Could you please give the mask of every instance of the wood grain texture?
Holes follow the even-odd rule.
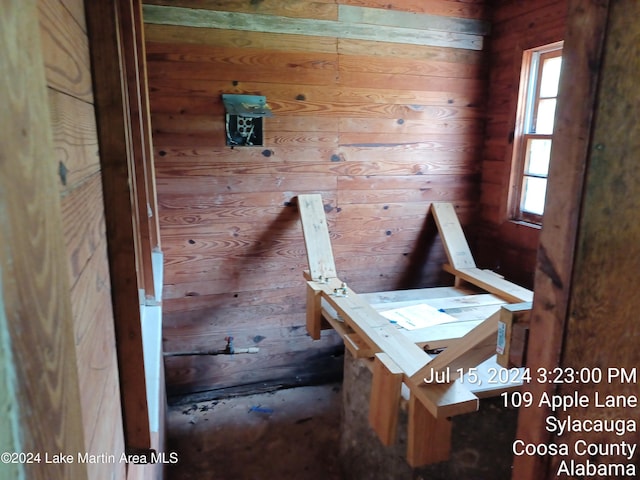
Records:
[[[74,335],[85,441],[82,451],[95,455],[107,453],[119,456],[124,452],[124,441],[118,372],[113,325],[109,270],[106,247],[104,204],[95,112],[94,105],[86,102],[94,97],[69,90],[59,91],[54,77],[48,75],[50,83],[48,91],[54,147],[51,163],[57,172],[66,258],[69,282]],[[49,48],[45,50],[47,70],[54,70],[65,65],[63,56],[89,56],[83,3],[69,0],[64,2],[51,2],[39,11],[61,21],[52,32],[64,32],[66,41],[82,47],[85,51],[66,52]],[[126,475],[125,465],[117,463],[95,463],[87,465],[88,478],[113,478],[124,479]],[[73,14],[73,19],[67,14],[66,9]]]
[[[52,160],[58,173],[60,190],[63,195],[88,180],[99,171],[99,157],[96,127],[95,112],[92,104],[52,89],[48,89],[49,103],[53,133],[54,153]]]
[[[0,90],[5,107],[2,114],[0,136],[0,275],[3,351],[3,359],[12,363],[1,368],[10,375],[2,389],[10,387],[9,393],[17,403],[11,415],[13,434],[19,435],[12,444],[25,452],[82,452],[85,447],[70,299],[60,212],[54,165],[50,162],[53,146],[46,88],[46,80],[36,2],[12,1],[3,3],[3,13],[0,19]],[[47,464],[43,462],[27,464],[17,470],[0,466],[1,476],[17,473],[27,478],[41,479],[88,478],[86,464]]]
[[[146,23],[145,28],[145,39],[151,45],[156,43],[177,44],[207,45],[219,47],[234,48],[253,48],[293,52],[306,52],[335,53],[337,41],[334,37],[318,36],[288,35],[259,32],[240,32],[232,30],[201,28],[193,28],[177,25],[163,25]]]
[[[329,35],[340,38],[363,39],[408,44],[440,46],[477,50],[481,50],[485,29],[476,27],[474,21],[446,19],[431,21],[432,17],[423,16],[423,23],[437,24],[425,29],[394,25],[400,21],[375,21],[380,15],[370,15],[364,22],[357,16],[343,20],[344,15],[339,12],[337,21],[333,20],[300,18],[254,13],[248,13],[167,6],[146,5],[144,11],[145,21],[149,23],[187,26],[201,28],[213,28],[274,33],[319,36]],[[380,18],[391,18],[398,14],[391,13]],[[376,28],[371,28],[372,21]]]
[[[432,201],[448,200],[459,206],[466,227],[477,211],[484,118],[485,74],[484,52],[474,50],[374,39],[346,38],[327,29],[314,35],[234,30],[228,24],[209,29],[151,23],[145,25],[160,221],[166,276],[164,311],[171,313],[171,339],[166,345],[202,345],[214,336],[218,343],[224,335],[215,332],[225,316],[242,325],[253,325],[255,337],[270,325],[305,325],[305,292],[300,271],[306,267],[306,256],[295,201],[297,194],[322,194],[337,269],[357,292],[443,284],[452,280],[440,267],[446,257],[432,221],[425,215]],[[226,148],[222,93],[264,94],[275,115],[265,121],[265,146],[253,148]],[[421,1],[385,8],[375,2],[342,3],[379,16],[369,22],[394,24],[405,12],[423,18],[447,15],[446,25],[484,25],[483,1],[471,4],[442,1],[427,9]],[[198,358],[198,370],[183,369],[184,358],[167,361],[168,385],[181,384],[173,393],[214,389],[221,378],[212,364]],[[254,5],[233,1],[198,4],[212,12],[284,16],[277,8],[297,8],[302,3],[264,2]],[[268,377],[269,373],[228,368],[225,388]],[[326,20],[319,11],[330,8],[335,22],[339,11],[333,1],[310,7],[305,19]],[[271,349],[272,364],[287,365],[289,353],[282,342]],[[196,337],[183,336],[195,323],[203,325]],[[309,365],[317,361],[310,350]],[[288,375],[298,372],[289,364]],[[180,7],[196,6],[185,1]]]
[[[85,33],[68,10],[63,6],[59,0],[40,0],[38,4],[42,43],[47,77],[47,82],[50,87],[89,102],[93,101],[88,41]]]

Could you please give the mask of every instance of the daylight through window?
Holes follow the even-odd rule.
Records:
[[[542,220],[553,137],[555,113],[562,59],[562,41],[555,44],[524,51],[516,130],[514,134],[514,173],[513,177],[512,214],[514,219],[541,224]]]

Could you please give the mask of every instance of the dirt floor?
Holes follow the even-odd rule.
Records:
[[[180,461],[167,469],[165,477],[169,480],[301,480],[340,480],[339,454],[341,403],[341,386],[337,384],[302,387],[262,394],[170,407],[168,413],[168,425],[167,434],[168,450],[177,452]]]

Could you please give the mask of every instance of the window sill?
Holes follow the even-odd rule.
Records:
[[[541,230],[542,226],[542,225],[530,222],[523,220],[510,219],[508,222],[517,226],[522,226],[531,228],[537,230]]]

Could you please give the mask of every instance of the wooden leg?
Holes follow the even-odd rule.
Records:
[[[451,448],[451,422],[448,418],[442,419],[436,419],[414,395],[411,395],[409,403],[408,433],[407,450],[407,461],[411,467],[418,467],[448,460]]]
[[[371,389],[369,415],[369,423],[377,434],[383,445],[388,446],[396,442],[397,425],[403,373],[387,354],[379,353],[374,358],[373,377]]]
[[[321,290],[314,287],[313,282],[307,282],[307,292],[306,315],[306,325],[307,331],[311,338],[315,340],[319,340],[321,336],[321,325],[322,321],[321,304]]]

